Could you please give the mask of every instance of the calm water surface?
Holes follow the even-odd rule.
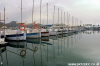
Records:
[[[98,31],[84,31],[86,32],[82,32],[77,34],[69,35],[69,36],[65,34],[62,36],[63,35],[56,36],[44,37],[41,39],[27,39],[27,41],[23,42],[9,42],[6,47],[1,47],[0,50],[1,50],[0,55],[0,62],[2,66],[68,66],[68,63],[99,63],[100,61],[100,32]]]

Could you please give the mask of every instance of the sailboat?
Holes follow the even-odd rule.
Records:
[[[34,26],[32,28],[26,29],[26,38],[41,38],[41,33],[39,29],[38,28],[38,23],[37,25],[35,21],[33,24],[33,17],[34,5],[34,0],[33,1],[32,14],[32,23]]]
[[[58,35],[58,31],[57,26],[54,26],[54,19],[55,11],[55,7],[54,5],[54,9],[53,18],[53,26],[52,26],[48,28],[49,34],[50,36],[54,36]]]
[[[5,7],[4,10],[4,20],[1,21],[4,21],[4,29],[2,29],[1,34],[1,35],[6,37],[4,38],[7,40],[26,40],[26,34],[24,33],[20,33],[23,31],[20,30],[21,28],[17,30],[6,29],[5,26]],[[4,39],[3,37],[2,41]],[[21,26],[23,26],[22,24]]]
[[[45,29],[40,29],[41,31],[41,37],[45,37],[49,36],[49,31],[48,31]],[[48,2],[47,4],[47,24],[48,22]],[[41,1],[40,3],[40,16],[41,18]],[[41,20],[42,19],[40,19],[40,20]],[[41,23],[41,22],[40,21],[40,23]]]
[[[9,29],[5,30],[3,34],[7,35],[6,36],[6,40],[21,41],[25,41],[26,39],[26,35],[25,31],[26,27],[24,23],[22,23],[22,5],[21,8],[21,22],[17,30],[13,30]],[[21,6],[22,4],[22,0],[21,1]],[[4,10],[5,12],[5,9]]]

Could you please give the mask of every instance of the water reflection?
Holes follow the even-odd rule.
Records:
[[[74,34],[71,34],[69,37],[68,34],[64,34],[56,36],[44,37],[43,37],[40,39],[27,39],[26,41],[20,42],[11,42],[9,41],[6,47],[7,47],[6,52],[5,50],[5,54],[1,59],[6,57],[8,59],[4,60],[1,60],[4,62],[9,61],[6,63],[4,63],[4,66],[14,66],[12,65],[19,66],[56,66],[52,64],[55,64],[61,62],[60,58],[61,60],[62,58],[68,62],[69,60],[64,59],[68,56],[70,56],[66,53],[69,53],[70,55],[71,50],[71,48],[72,50],[75,45],[78,45],[74,43],[76,42],[77,44],[80,39],[81,39],[82,33],[76,34],[72,33]],[[16,63],[15,60],[12,59],[15,58],[16,58]],[[62,62],[60,66],[64,66],[62,64]],[[15,63],[17,64],[14,64]]]
[[[20,41],[22,42],[16,41],[11,41],[13,42],[9,41],[8,42],[7,46],[9,46],[15,48],[25,48],[27,45],[26,41]]]
[[[0,59],[1,57],[0,61],[1,65],[0,66],[3,66],[3,59],[2,54],[6,49],[6,47],[0,47]]]
[[[49,37],[43,37],[42,36],[41,41],[49,41]]]
[[[56,36],[49,36],[49,39],[56,40],[57,40],[58,37]]]

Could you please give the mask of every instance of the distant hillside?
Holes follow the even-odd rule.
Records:
[[[8,28],[13,27],[18,27],[19,26],[18,21],[11,21],[10,23],[6,23],[6,25]],[[32,28],[33,26],[33,24],[31,23],[29,24],[25,24],[27,28]],[[0,22],[0,27],[4,26],[4,23],[2,22]],[[39,26],[41,25],[39,24],[38,24]]]
[[[20,25],[16,23],[18,22],[17,21],[11,21],[11,22],[6,24],[6,25],[8,28],[11,27],[16,27]]]

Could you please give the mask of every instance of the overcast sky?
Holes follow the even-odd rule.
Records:
[[[48,3],[48,14],[49,24],[52,24],[53,23],[53,19],[54,5],[55,7],[55,12],[54,23],[58,23],[58,8],[60,9],[59,13],[60,17],[59,15],[60,19],[59,17],[59,23],[61,23],[61,9],[62,11],[62,23],[64,23],[64,11],[65,13],[65,22],[67,25],[67,11],[70,15],[70,25],[72,22],[72,16],[74,16],[74,23],[75,25],[75,20],[77,17],[78,21],[78,24],[80,24],[80,20],[85,24],[100,24],[100,0],[42,0],[42,24],[47,24],[47,10],[46,6],[47,8],[46,4]],[[3,20],[3,10],[5,6],[6,12],[6,21],[7,23],[12,21],[16,21],[20,22],[21,20],[21,8],[20,10],[21,6],[21,0],[0,0],[0,10],[2,17]],[[22,8],[23,15],[22,15],[23,17],[22,18],[23,22],[30,23],[32,23],[32,4],[33,0],[22,0],[23,10]],[[34,19],[33,17],[34,21],[36,21],[38,23],[40,23],[40,0],[34,0]]]

